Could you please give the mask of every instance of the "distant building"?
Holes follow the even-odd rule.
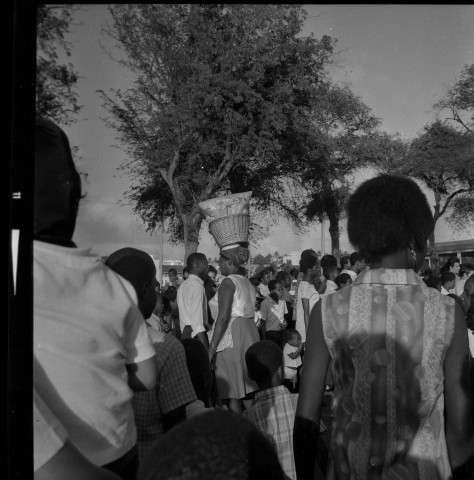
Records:
[[[436,251],[440,259],[446,259],[450,257],[458,257],[461,261],[461,263],[474,263],[474,239],[469,240],[463,240],[446,242],[442,242],[436,243]]]
[[[301,251],[293,251],[291,252],[282,256],[283,262],[284,263],[288,262],[289,260],[291,264],[298,267],[301,255]]]
[[[184,266],[184,262],[181,260],[163,260],[163,265],[166,266],[166,265],[171,266],[175,266],[177,265]]]

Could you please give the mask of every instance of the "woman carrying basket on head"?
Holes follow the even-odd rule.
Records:
[[[219,262],[220,272],[225,278],[220,284],[216,294],[209,303],[213,316],[216,320],[209,335],[210,340],[209,357],[214,363],[218,397],[228,405],[229,410],[242,413],[242,401],[246,408],[252,404],[251,394],[258,389],[256,383],[249,378],[245,360],[245,353],[250,346],[259,341],[259,334],[254,319],[256,297],[255,289],[245,274],[243,266],[249,259],[248,238],[248,227],[249,223],[248,206],[250,193],[216,198],[221,203],[226,201],[232,204],[232,215],[217,216],[210,224],[210,231],[221,249]],[[229,225],[234,222],[235,232]]]

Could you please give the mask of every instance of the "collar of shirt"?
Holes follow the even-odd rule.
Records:
[[[274,397],[279,395],[290,394],[289,390],[285,387],[285,386],[281,385],[280,386],[274,387],[261,391],[257,392],[255,395],[255,401],[264,399],[268,397]]]
[[[330,280],[327,280],[326,283],[326,291],[329,290],[337,290],[337,285],[334,281]]]
[[[442,286],[441,287],[441,292],[443,295],[447,295],[451,293],[450,291],[446,289]]]
[[[189,280],[193,281],[197,281],[202,285],[204,285],[204,281],[198,276],[194,274],[189,274],[188,280],[187,278],[185,281],[186,282],[190,281]]]
[[[366,270],[360,273],[358,277],[354,280],[353,284],[370,284],[403,285],[413,285],[426,286],[421,277],[412,269],[398,269],[378,268],[380,269]]]

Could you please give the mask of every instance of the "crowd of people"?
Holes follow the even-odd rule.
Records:
[[[131,246],[119,249],[100,261],[87,249],[77,248],[72,239],[82,189],[65,133],[50,121],[36,118],[34,261],[34,466],[36,479],[304,479],[397,479],[442,480],[471,478],[474,448],[473,403],[474,267],[449,258],[439,273],[423,269],[428,237],[435,225],[425,195],[411,179],[385,174],[364,182],[348,200],[348,235],[357,251],[340,259],[307,249],[302,252],[298,267],[288,272],[269,267],[250,279],[245,269],[250,253],[245,243],[221,249],[218,269],[208,264],[205,254],[189,254],[182,281],[170,270],[170,280],[162,287],[156,279],[156,267],[148,254]],[[324,398],[332,400],[332,424],[320,420]],[[330,431],[331,449],[321,455],[319,434]]]

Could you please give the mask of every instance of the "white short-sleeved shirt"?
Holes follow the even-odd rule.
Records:
[[[287,343],[285,343],[283,351],[284,359],[284,366],[287,367],[291,367],[296,368],[303,364],[302,363],[301,356],[299,356],[294,359],[290,358],[288,354],[290,354],[295,353],[298,349],[298,347],[293,346]]]
[[[344,273],[348,274],[351,278],[353,282],[356,278],[357,278],[358,274],[351,270],[342,269],[341,274]]]
[[[302,338],[302,342],[305,342],[306,338],[306,329],[304,319],[304,312],[302,303],[302,299],[305,298],[309,300],[309,313],[311,313],[312,308],[320,298],[320,296],[313,285],[306,281],[301,281],[298,286],[297,299],[297,310],[296,323],[295,328],[300,334]]]
[[[64,445],[68,438],[68,434],[63,426],[59,421],[52,413],[38,394],[35,388],[33,390],[33,406],[34,440],[34,471],[36,472],[59,452]]]
[[[190,274],[188,278],[183,282],[177,292],[177,301],[179,312],[180,328],[182,332],[185,326],[191,326],[192,330],[191,336],[194,338],[198,333],[205,332],[206,330],[204,325],[207,324],[207,301],[205,293],[203,280],[194,274]]]
[[[133,393],[129,386],[126,364],[139,363],[156,355],[143,318],[138,308],[136,294],[132,285],[92,256],[89,249],[67,248],[34,241],[34,385],[40,395],[68,432],[70,440],[87,459],[97,465],[103,465],[118,459],[134,446],[137,438],[131,402]]]
[[[284,322],[284,315],[288,312],[286,302],[283,300],[279,300],[277,304],[270,296],[263,300],[260,309],[260,315],[262,320],[266,321],[266,331],[280,331],[280,324]]]

